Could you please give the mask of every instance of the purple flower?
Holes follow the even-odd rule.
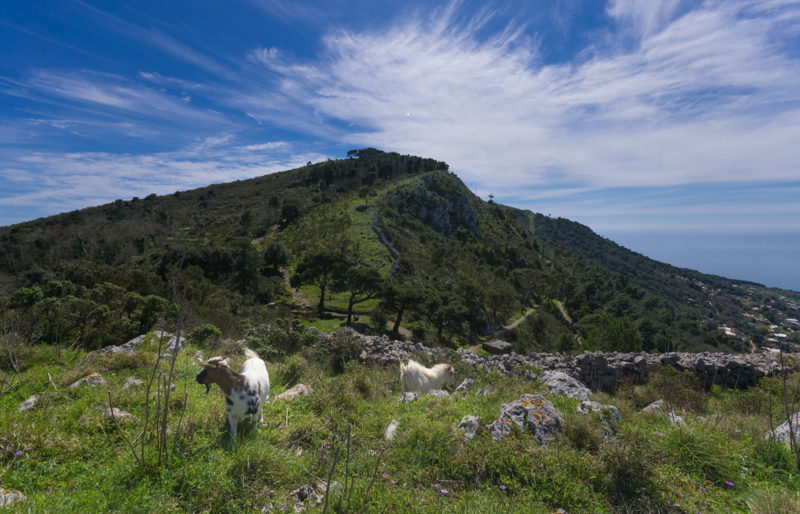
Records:
[[[506,488],[506,486],[505,485],[501,485],[499,486],[501,490],[505,490]]]
[[[60,362],[66,364],[66,361],[63,360]]]
[[[664,434],[660,432],[656,431],[654,433],[658,435],[663,436]]]
[[[52,397],[56,396],[56,394],[54,393],[49,395]]]
[[[729,481],[724,481],[725,484],[732,487],[733,485],[734,487],[734,483],[733,483]]]
[[[370,404],[368,404],[367,407],[370,408],[373,406]]]
[[[388,379],[387,381],[384,381],[384,383],[388,383]]]
[[[445,489],[441,489],[440,491],[440,495],[444,495],[448,494],[448,491]]]
[[[284,511],[287,509],[287,505],[283,504],[285,505],[282,505],[281,510]]]
[[[384,473],[380,476],[383,478],[389,477],[388,476],[388,474],[386,473]]]
[[[283,427],[283,425],[279,425],[278,429],[282,429]]]
[[[16,451],[18,452],[15,452],[15,456],[22,456],[23,454],[24,453],[20,451]]]
[[[719,494],[715,494],[716,498],[717,497],[721,496]]]
[[[438,488],[441,486],[439,485],[441,484],[437,483],[433,485],[433,487]]]
[[[46,362],[43,363],[46,367],[47,363]]]
[[[323,460],[327,460],[327,455],[324,455],[323,458]]]
[[[700,489],[704,491],[707,491],[708,489],[702,486],[699,486]]]
[[[109,369],[104,367],[103,370],[105,371],[109,371],[107,370]]]
[[[396,481],[392,480],[391,479],[391,484],[394,485],[396,484]]]

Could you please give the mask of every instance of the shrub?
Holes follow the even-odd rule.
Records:
[[[197,327],[187,334],[187,340],[192,344],[199,347],[207,347],[210,342],[212,343],[218,340],[222,334],[218,328],[212,324],[204,324],[198,327]]]

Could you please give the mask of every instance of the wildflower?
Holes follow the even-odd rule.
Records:
[[[23,454],[24,453],[20,451],[16,451],[18,452],[15,452],[15,456],[22,456]]]
[[[396,481],[392,480],[391,479],[391,484],[394,485],[396,484]]]
[[[49,397],[53,397],[57,395],[54,393],[49,395],[51,396]]]
[[[448,491],[445,489],[441,489],[440,491],[440,495],[444,495],[448,494]]]
[[[388,474],[386,473],[384,473],[380,476],[383,478],[387,478],[388,476]]]
[[[367,407],[370,408],[373,406],[370,404],[368,404]]]
[[[109,369],[104,367],[103,370],[105,371],[109,371],[107,370]]]
[[[43,363],[46,367],[47,363],[46,362]]]
[[[384,381],[384,383],[388,383],[388,379],[387,381]]]
[[[733,485],[734,487],[734,483],[733,483],[729,481],[724,481],[725,484],[732,487]]]
[[[463,400],[466,400],[466,398],[464,397],[460,398]]]
[[[66,361],[62,360],[61,363],[66,364]]]
[[[327,460],[327,455],[323,455],[323,460]]]
[[[704,491],[708,491],[708,489],[702,486],[699,486],[700,489]]]
[[[437,483],[433,485],[434,488],[438,488],[441,486],[439,485],[441,484]]]
[[[282,429],[283,427],[283,425],[279,425],[278,428],[278,429]]]
[[[658,435],[663,436],[664,434],[660,432],[656,431],[654,433]]]
[[[499,486],[501,490],[505,490],[506,488],[506,486],[505,485],[501,485]]]
[[[282,505],[281,510],[284,511],[287,509],[287,505],[283,504],[285,505]]]

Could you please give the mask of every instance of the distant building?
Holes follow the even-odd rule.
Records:
[[[798,325],[799,324],[798,319],[789,318],[789,319],[785,320],[789,323],[794,325]]]

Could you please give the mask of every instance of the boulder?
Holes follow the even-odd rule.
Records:
[[[3,488],[0,488],[0,506],[9,506],[15,503],[25,501],[26,497],[18,490],[11,490]]]
[[[107,421],[113,423],[114,419],[119,423],[135,422],[137,418],[131,414],[125,411],[115,408],[106,408],[102,415],[102,418]]]
[[[278,399],[283,401],[290,402],[304,396],[307,396],[313,392],[311,386],[302,384],[298,384],[277,396]]]
[[[435,397],[445,397],[449,398],[451,396],[450,395],[447,391],[443,390],[432,390],[434,389],[427,391],[426,396]]]
[[[686,424],[683,418],[675,414],[674,410],[671,410],[667,415],[667,419],[669,420],[671,424],[680,426],[684,426]]]
[[[652,413],[659,411],[663,409],[664,403],[663,399],[660,399],[652,403],[644,408],[640,411],[641,414]]]
[[[498,340],[487,342],[482,343],[482,348],[489,353],[496,355],[502,355],[511,353],[513,346],[512,344],[504,341]]]
[[[418,400],[419,396],[418,393],[414,392],[407,392],[403,394],[398,403],[404,404],[405,403],[409,403]]]
[[[38,395],[33,395],[26,400],[21,404],[19,408],[19,412],[23,412],[32,409],[36,405],[38,401]]]
[[[457,428],[457,431],[464,431],[464,441],[473,439],[474,437],[482,431],[479,418],[476,416],[469,415],[465,415],[462,419]]]
[[[546,371],[538,380],[546,385],[551,393],[557,394],[572,398],[577,398],[583,400],[587,400],[591,391],[578,380],[562,372],[556,371]]]
[[[790,445],[790,421],[791,423],[791,428],[794,433],[796,443],[800,446],[800,411],[791,416],[788,420],[775,429],[774,433],[767,431],[767,436],[772,436],[777,442],[784,442],[788,445]]]
[[[107,385],[106,380],[98,373],[92,373],[75,382],[68,387],[69,389],[76,388],[83,385],[95,386],[96,385]]]
[[[545,444],[559,428],[563,422],[563,416],[550,401],[540,394],[524,394],[520,399],[501,406],[500,417],[487,427],[495,441],[502,439],[511,432],[514,426],[518,427],[521,431],[535,436],[540,443]]]
[[[397,429],[399,425],[399,420],[393,419],[390,423],[385,430],[385,440],[392,440],[394,437]]]
[[[474,386],[475,383],[473,379],[469,378],[466,378],[455,390],[455,392],[465,392],[469,389]]]
[[[135,377],[132,376],[127,378],[122,387],[122,389],[126,389],[130,387],[143,385],[144,381],[135,378]]]

